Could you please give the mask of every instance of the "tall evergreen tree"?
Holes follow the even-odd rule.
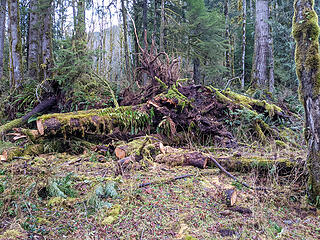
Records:
[[[39,17],[39,4],[38,0],[30,0],[29,4],[30,10],[29,17],[29,21],[28,42],[28,55],[27,59],[28,67],[28,73],[29,77],[33,78],[37,78],[39,69],[39,44],[40,40],[39,35],[39,27],[40,25],[38,15]]]
[[[3,76],[4,72],[4,48],[5,32],[5,28],[6,10],[6,0],[1,0],[0,5],[0,80]]]
[[[293,33],[296,43],[296,48],[295,55],[297,75],[300,81],[300,95],[305,111],[305,136],[307,143],[308,150],[307,165],[309,173],[309,177],[307,189],[308,196],[310,201],[320,207],[320,109],[320,64],[319,41],[319,32],[318,17],[314,9],[314,0],[294,0],[294,6],[295,14],[293,18]]]
[[[272,48],[270,44],[270,36],[269,15],[270,17],[269,8],[269,0],[256,0],[256,11],[255,30],[254,53],[254,58],[252,70],[252,79],[253,87],[268,90],[271,92],[273,91],[273,87],[272,83],[274,82],[273,75],[273,70],[272,66],[273,56]]]
[[[11,88],[15,88],[19,87],[22,83],[23,76],[22,53],[22,48],[21,35],[20,24],[19,19],[20,21],[19,6],[19,0],[8,0],[8,21],[9,19],[8,25],[9,45],[10,43],[9,50],[9,64],[10,84]]]
[[[42,23],[41,30],[41,59],[40,63],[41,69],[41,75],[43,78],[44,81],[48,78],[52,78],[53,59],[52,38],[53,32],[52,34],[52,30],[53,20],[52,19],[54,11],[53,0],[39,0],[40,10],[40,22]]]

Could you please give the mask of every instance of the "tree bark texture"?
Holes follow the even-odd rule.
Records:
[[[165,19],[165,15],[164,6],[165,8],[164,0],[161,0],[161,14],[160,18],[161,16],[160,25],[160,52],[163,52],[164,50],[164,29]]]
[[[243,29],[242,34],[242,69],[241,84],[241,88],[243,91],[245,84],[245,65],[246,47],[246,21],[247,15],[246,13],[247,9],[246,4],[246,0],[243,0],[242,7],[243,13],[242,18],[243,16],[242,31]]]
[[[200,68],[200,61],[198,57],[196,57],[195,59],[194,57],[193,64],[193,80],[196,85],[200,84],[201,75]]]
[[[0,11],[0,80],[3,76],[4,70],[4,48],[5,32],[5,28],[6,10],[6,0],[1,0]]]
[[[268,22],[269,20],[269,0],[256,0],[256,12],[255,33],[254,50],[254,54],[252,74],[252,82],[255,88],[269,89],[270,79],[273,75],[273,67],[270,68],[272,57],[272,49],[270,46],[270,27]]]
[[[52,24],[53,4],[53,0],[39,0],[40,8],[40,14],[42,26],[41,37],[41,44],[42,42],[41,51],[41,78],[42,76],[44,81],[45,80],[52,77],[53,58],[52,47]]]
[[[21,33],[19,19],[20,19],[19,10],[19,0],[9,0],[8,2],[9,30],[9,41],[10,47],[9,45],[10,51],[9,68],[11,83],[11,88],[15,88],[20,86],[22,81],[23,76],[22,55],[22,50]]]
[[[38,16],[39,12],[39,8],[38,10],[39,5],[38,0],[31,0],[30,3],[29,25],[28,42],[29,46],[28,47],[28,74],[30,78],[38,78],[39,60],[39,41],[40,43],[39,34],[39,27],[40,25]]]
[[[122,15],[124,36],[124,41],[125,59],[125,66],[126,76],[128,81],[131,82],[130,66],[129,55],[128,35],[127,22],[127,10],[125,6],[124,0],[121,0]]]
[[[314,0],[294,0],[294,8],[295,12],[293,20],[293,33],[296,43],[295,59],[296,63],[296,69],[297,75],[300,81],[300,97],[305,109],[305,136],[307,143],[308,149],[307,164],[309,172],[309,177],[307,189],[309,200],[320,207],[320,65],[319,42],[318,43],[319,35],[318,17],[314,9]]]

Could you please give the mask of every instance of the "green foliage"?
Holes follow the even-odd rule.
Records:
[[[89,206],[93,208],[94,210],[98,210],[104,207],[111,208],[112,204],[105,200],[108,198],[115,198],[119,197],[117,190],[117,183],[113,181],[109,181],[106,183],[99,183],[99,184],[95,186],[92,193],[91,193],[87,202]]]
[[[47,188],[48,190],[49,196],[54,197],[60,197],[64,198],[71,197],[76,197],[77,195],[77,191],[73,189],[73,173],[70,173],[65,176],[66,177],[58,178],[52,178],[48,180],[48,184]]]
[[[229,128],[233,134],[238,139],[244,142],[248,142],[253,140],[253,135],[256,130],[256,122],[259,120],[263,120],[265,115],[261,114],[255,114],[257,113],[245,108],[242,109],[237,109],[233,112],[234,111],[230,111],[230,119],[225,119],[225,123],[229,126],[231,126]]]

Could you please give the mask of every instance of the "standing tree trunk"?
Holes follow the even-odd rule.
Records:
[[[42,46],[41,47],[41,59],[40,63],[41,69],[41,77],[45,80],[48,78],[52,78],[53,59],[52,48],[52,26],[53,4],[53,0],[39,0],[40,8],[40,14],[42,26],[41,39]]]
[[[270,67],[271,62],[272,58],[272,47],[270,47],[270,27],[268,22],[269,20],[269,0],[256,0],[256,12],[255,31],[254,50],[254,54],[252,74],[252,83],[254,88],[260,88],[265,90],[269,90],[270,81],[273,75],[273,67]]]
[[[225,28],[226,26],[225,32],[225,36],[228,41],[229,45],[230,46],[226,49],[225,56],[225,62],[224,64],[228,71],[229,71],[228,74],[231,72],[230,69],[231,64],[230,61],[230,51],[231,45],[230,36],[230,32],[229,15],[229,8],[230,0],[226,0],[225,3],[224,9],[225,21]]]
[[[201,73],[200,70],[200,61],[198,57],[195,57],[193,60],[193,79],[194,83],[198,85],[199,84],[200,84]]]
[[[38,16],[39,12],[38,6],[39,6],[38,0],[31,0],[30,3],[29,23],[28,44],[29,44],[28,49],[28,57],[27,61],[28,65],[28,77],[33,78],[37,79],[38,77],[39,55],[39,27],[40,25]]]
[[[5,32],[5,28],[6,10],[6,0],[1,0],[0,4],[0,80],[3,76],[4,70],[4,48]]]
[[[20,86],[22,82],[23,75],[22,54],[22,48],[20,24],[19,19],[20,21],[19,10],[19,0],[9,0],[8,3],[9,25],[9,41],[10,47],[9,45],[10,50],[9,69],[10,74],[11,84],[10,83],[11,88],[16,88]]]
[[[246,0],[243,0],[242,4],[243,18],[243,22],[242,26],[243,30],[242,35],[242,67],[241,84],[241,89],[244,90],[245,84],[245,64],[246,46],[246,20],[247,16],[246,11],[247,9],[246,4]]]
[[[76,19],[75,38],[76,41],[75,41],[77,53],[79,56],[83,56],[85,54],[86,46],[86,33],[85,14],[85,0],[78,0],[77,3],[77,12]]]
[[[164,52],[164,33],[165,17],[165,13],[164,9],[165,5],[164,4],[164,0],[161,0],[161,14],[160,18],[161,16],[160,25],[160,52]]]
[[[147,20],[148,7],[147,2],[148,4],[148,0],[143,0],[143,20],[142,18],[143,29],[142,34],[143,32],[143,38],[141,39],[145,39],[145,34],[147,34],[148,26],[148,18]],[[144,47],[148,46],[147,45],[146,41],[145,43],[144,41]]]
[[[300,81],[300,95],[305,111],[305,136],[307,143],[308,149],[307,164],[309,173],[309,177],[307,189],[308,196],[310,201],[320,207],[320,67],[319,40],[319,34],[318,17],[314,9],[314,0],[294,0],[294,7],[295,13],[293,19],[293,33],[296,43],[295,59],[296,63],[296,69],[297,75]]]
[[[125,60],[125,71],[128,82],[131,83],[130,65],[129,56],[128,36],[127,23],[127,12],[124,1],[126,0],[121,0],[122,16],[123,23],[124,39]]]

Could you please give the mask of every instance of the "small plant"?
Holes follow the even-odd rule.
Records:
[[[47,186],[48,190],[49,196],[54,197],[60,197],[64,198],[71,197],[75,197],[77,196],[77,192],[74,188],[73,190],[73,173],[69,173],[69,174],[62,178],[58,179],[49,179],[48,188]]]

